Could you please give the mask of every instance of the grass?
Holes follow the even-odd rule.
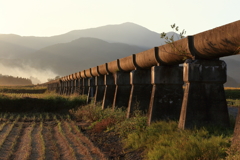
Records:
[[[143,150],[145,155],[144,159],[151,160],[156,160],[163,159],[167,160],[184,159],[188,160],[197,159],[230,159],[230,157],[236,157],[236,152],[232,152],[230,146],[234,127],[235,119],[231,119],[231,128],[224,128],[208,126],[204,128],[189,130],[178,130],[178,121],[161,121],[151,124],[151,126],[147,126],[146,122],[147,118],[144,114],[139,111],[135,111],[133,117],[126,119],[126,111],[120,108],[114,111],[110,108],[101,111],[101,106],[95,106],[92,104],[86,105],[70,111],[70,112],[76,119],[91,122],[92,124],[89,128],[96,132],[114,132],[119,135],[122,139],[126,150],[134,151],[139,150]]]
[[[47,91],[47,87],[39,86],[30,85],[28,86],[0,86],[0,93],[29,93],[33,94],[36,93],[34,94],[39,93],[43,93]]]
[[[226,99],[240,99],[240,88],[232,88],[228,87],[224,89],[226,90],[225,91]]]
[[[86,103],[86,96],[73,95],[71,96],[63,96],[55,94],[50,93],[44,94],[36,94],[38,95],[32,94],[12,94],[0,93],[0,112],[53,112],[60,111],[64,112],[77,106],[78,106],[82,105]]]
[[[235,148],[230,147],[233,134],[235,119],[231,117],[231,128],[222,128],[215,126],[207,126],[203,128],[188,130],[178,130],[178,121],[159,121],[151,124],[151,126],[147,126],[147,117],[139,110],[134,111],[133,116],[130,118],[126,119],[126,111],[124,108],[120,108],[113,110],[109,108],[102,110],[101,106],[92,104],[86,105],[86,97],[77,95],[67,96],[61,96],[53,93],[37,94],[16,94],[2,93],[0,96],[0,111],[4,112],[8,111],[18,112],[31,111],[35,111],[34,121],[40,121],[41,135],[41,139],[40,140],[43,145],[42,149],[45,154],[46,149],[45,146],[46,145],[43,135],[43,121],[48,121],[53,120],[57,122],[58,129],[60,137],[66,137],[67,133],[62,131],[64,125],[66,128],[70,127],[68,132],[75,131],[81,132],[76,125],[70,126],[77,121],[82,121],[91,123],[88,129],[98,133],[104,132],[108,133],[113,132],[117,134],[122,140],[126,152],[133,151],[142,150],[144,154],[144,159],[151,160],[157,160],[161,159],[166,160],[184,159],[189,160],[200,159],[228,159],[240,159],[240,153],[237,152]],[[228,105],[236,107],[240,106],[240,89],[227,88],[225,91],[227,99]],[[3,119],[14,120],[17,115],[11,114],[6,114],[2,113],[0,118]],[[61,110],[66,113],[69,111],[70,115],[60,115],[61,119],[57,120],[59,116],[49,112],[57,112]],[[76,156],[75,151],[71,149],[72,145],[70,143],[67,147],[70,148],[73,157]],[[53,146],[56,150],[57,146],[55,140],[52,140]],[[68,138],[63,138],[64,143],[68,141]],[[46,133],[48,137],[52,137],[51,133]],[[81,141],[77,136],[74,141]],[[24,119],[30,115],[23,114]],[[55,156],[60,157],[57,153]]]

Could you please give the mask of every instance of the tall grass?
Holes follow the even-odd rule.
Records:
[[[178,130],[178,121],[161,121],[153,123],[148,127],[146,121],[147,117],[139,111],[135,111],[133,117],[126,119],[126,111],[120,108],[115,111],[110,108],[103,110],[102,111],[101,106],[95,106],[91,104],[69,111],[77,119],[92,122],[90,129],[96,132],[107,132],[112,131],[117,133],[123,140],[124,146],[126,150],[144,150],[145,156],[144,158],[150,160],[157,160],[161,159],[170,160],[182,159],[180,160],[209,159],[224,159],[231,156],[236,156],[231,151],[230,146],[233,132],[233,128],[222,128],[209,126],[201,129],[183,130]]]

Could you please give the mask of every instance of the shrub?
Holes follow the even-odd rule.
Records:
[[[95,132],[100,133],[98,132],[102,132],[108,128],[113,126],[113,124],[114,126],[117,120],[114,118],[109,117],[105,119],[104,119],[99,122],[97,122],[94,126],[92,130]]]

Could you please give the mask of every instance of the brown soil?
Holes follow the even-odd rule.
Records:
[[[114,132],[94,132],[94,130],[89,130],[85,129],[89,126],[89,124],[82,122],[80,123],[78,123],[79,128],[81,128],[82,133],[87,137],[107,156],[109,160],[142,160],[144,159],[143,156],[144,155],[143,150],[131,151],[124,149],[124,144],[123,146],[122,140],[119,135]]]
[[[32,137],[31,150],[32,148],[30,156],[29,160],[30,159],[43,159],[44,154],[45,156],[45,151],[43,150],[44,146],[44,143],[41,138],[42,132],[40,131],[42,131],[40,127],[40,124],[37,124],[33,129],[31,137]]]
[[[69,120],[57,120],[55,119],[51,121],[41,122],[18,119],[21,120],[16,122],[4,121],[0,121],[0,127],[2,124],[4,125],[0,131],[0,149],[0,160],[19,159],[29,159],[33,160],[38,159],[48,159],[55,160],[53,159],[72,160],[76,159],[93,160],[107,160],[106,155],[99,150],[84,134],[83,135],[76,125],[76,122]],[[12,123],[15,123],[11,129]],[[43,123],[42,128],[41,123]]]

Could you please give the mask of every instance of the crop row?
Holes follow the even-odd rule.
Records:
[[[13,114],[5,113],[0,115],[0,160],[15,159],[80,159],[84,159],[88,160],[95,159],[105,159],[104,156],[97,147],[95,147],[89,139],[83,135],[78,127],[77,123],[71,119],[69,115],[49,114],[48,113],[42,114],[24,114]]]

